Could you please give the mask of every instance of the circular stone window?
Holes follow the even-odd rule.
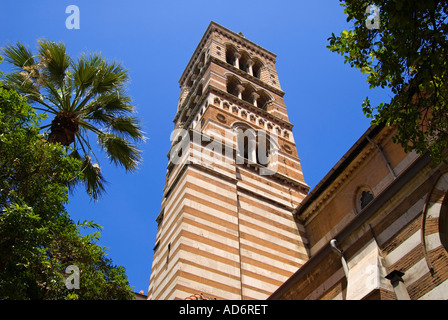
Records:
[[[283,145],[283,147],[289,154],[292,150],[291,147],[288,145]]]
[[[221,114],[217,114],[216,118],[221,122],[225,122],[226,120],[225,116]]]

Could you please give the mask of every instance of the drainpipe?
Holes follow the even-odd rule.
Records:
[[[372,140],[367,136],[367,140],[375,145],[379,151],[386,165],[392,176],[395,181],[396,177],[396,176],[393,170],[390,165],[390,164],[385,156],[383,151],[380,145],[379,145],[375,142]]]
[[[344,271],[345,275],[348,281],[348,266],[346,262],[345,258],[342,251],[338,249],[336,245],[337,241],[336,239],[332,239],[330,242],[330,245],[333,251],[340,255],[342,264]]]

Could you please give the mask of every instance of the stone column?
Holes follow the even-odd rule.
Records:
[[[405,276],[403,272],[396,270],[394,270],[386,276],[386,279],[390,280],[391,283],[398,300],[410,300],[410,297],[408,293],[402,277]]]
[[[254,134],[249,136],[248,143],[248,159],[249,163],[256,163],[257,161],[257,150],[256,137],[255,132]],[[254,130],[252,129],[247,129],[250,130]]]
[[[241,56],[241,54],[237,53],[235,53],[235,67],[239,69],[239,59]]]
[[[244,90],[245,89],[244,86],[243,86],[240,84],[239,83],[236,87],[238,91],[238,98],[241,99],[242,99],[242,93]]]
[[[248,64],[248,73],[253,76],[254,76],[253,72],[253,68],[252,68],[254,64],[254,61],[250,59],[249,58],[247,62]]]
[[[258,106],[257,101],[257,100],[260,96],[258,93],[254,92],[252,94],[253,100],[253,104],[256,108]]]

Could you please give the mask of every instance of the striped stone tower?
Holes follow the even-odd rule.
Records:
[[[276,55],[248,40],[240,33],[235,33],[211,21],[179,81],[181,90],[173,133],[161,210],[156,220],[158,224],[148,295],[148,299],[183,299],[198,293],[210,299],[265,299],[296,271],[308,258],[304,228],[293,219],[292,211],[302,200],[310,189],[304,180],[283,96],[275,66]]]

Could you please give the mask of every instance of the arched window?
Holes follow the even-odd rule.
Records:
[[[272,100],[270,96],[264,91],[263,90],[259,90],[257,93],[258,95],[257,102],[257,106],[260,108],[264,110],[266,110],[267,104]]]
[[[248,54],[244,52],[241,52],[241,55],[239,59],[239,69],[245,72],[249,72],[249,62],[250,58]]]
[[[192,72],[192,79],[194,83],[195,80],[195,78],[196,80],[200,72],[200,69],[199,64],[196,64],[194,67],[193,71]]]
[[[252,67],[253,75],[254,76],[259,79],[261,79],[261,72],[263,65],[263,63],[257,58],[253,58],[253,60],[254,62]]]
[[[370,188],[366,186],[361,186],[363,187],[359,187],[356,193],[355,200],[355,208],[357,213],[361,212],[374,198],[373,192]]]
[[[234,66],[235,66],[236,57],[237,51],[233,46],[229,45],[227,45],[226,48],[226,62]]]
[[[227,79],[227,92],[237,97],[239,96],[239,92],[238,85],[240,85],[240,81],[235,77],[233,76],[229,76]]]
[[[256,140],[256,133],[254,129],[246,125],[242,124],[238,124],[233,128],[236,133],[237,152],[236,163],[241,164],[247,161],[249,163],[256,163],[257,159],[256,152],[257,141]]]
[[[269,135],[266,131],[262,130],[259,130],[257,134],[257,162],[259,165],[268,166],[270,162],[270,156],[273,151],[275,148],[272,141],[271,140]]]
[[[254,103],[254,98],[253,94],[255,93],[255,88],[250,85],[251,84],[245,83],[247,84],[243,84],[244,89],[242,93],[242,100],[243,100],[252,104]]]
[[[200,65],[203,66],[205,64],[206,60],[206,55],[205,51],[203,51],[200,56],[198,62],[199,60]]]
[[[201,96],[202,96],[203,91],[203,87],[202,83],[200,83],[197,88],[195,92],[196,96],[200,97]]]
[[[369,191],[365,190],[361,192],[360,201],[360,206],[361,210],[365,208],[373,199],[374,198],[372,193]]]
[[[268,132],[264,130],[256,130],[244,124],[238,124],[233,127],[236,133],[237,153],[236,163],[239,164],[245,163],[256,164],[267,167],[271,162],[272,155],[275,154],[279,144],[272,140]]]

